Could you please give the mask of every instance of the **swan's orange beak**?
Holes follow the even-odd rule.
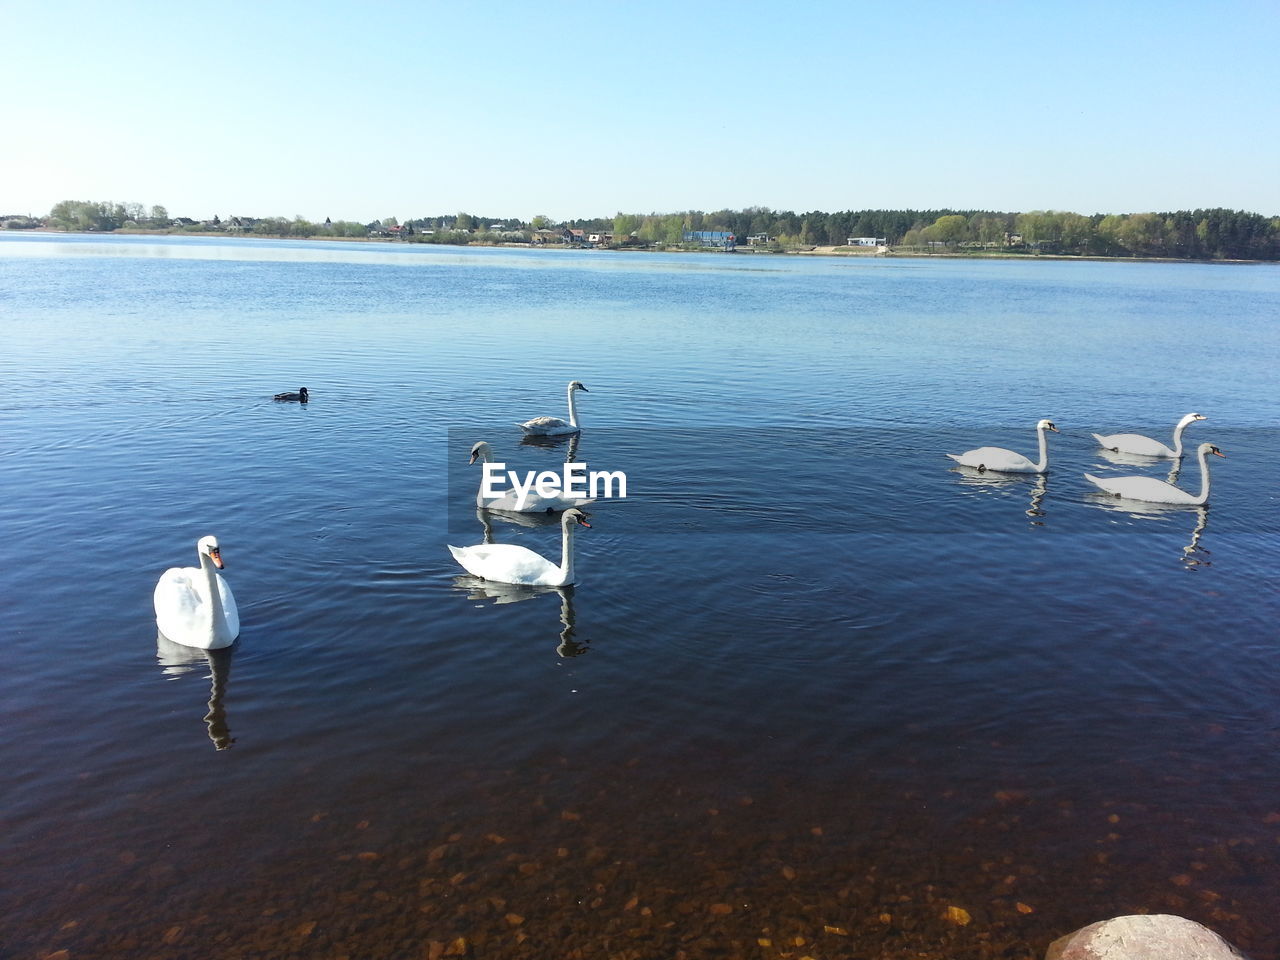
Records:
[[[1225,459],[1227,457],[1221,451],[1215,448],[1212,452],[1215,455],[1221,457]]]
[[[474,464],[477,458],[477,454],[473,452],[470,454],[468,462],[470,464]]]
[[[590,528],[591,524],[587,520],[583,518],[578,518],[577,522],[581,525]]]
[[[209,552],[210,557],[217,568],[224,569],[224,563],[221,558],[219,548],[212,548]]]

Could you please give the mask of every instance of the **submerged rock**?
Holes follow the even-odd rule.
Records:
[[[1089,925],[1052,943],[1046,952],[1045,960],[1175,960],[1247,960],[1241,952],[1211,930],[1193,921],[1173,915],[1133,915],[1119,917]]]

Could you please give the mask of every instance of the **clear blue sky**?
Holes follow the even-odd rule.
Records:
[[[776,209],[963,208],[1124,212],[1219,206],[1280,215],[1280,2],[1257,2],[809,2],[428,2],[0,0],[3,145],[0,149],[0,213],[45,213],[59,199],[134,201],[196,218],[233,214],[365,220],[469,211],[478,215],[563,218],[761,205]]]

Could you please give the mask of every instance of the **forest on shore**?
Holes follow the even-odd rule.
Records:
[[[9,229],[36,227],[82,232],[226,233],[278,237],[392,238],[409,242],[460,244],[511,243],[574,243],[573,229],[597,237],[592,246],[671,249],[689,245],[688,234],[698,231],[731,232],[740,246],[748,243],[781,252],[824,246],[844,247],[851,238],[870,238],[903,252],[929,252],[980,255],[984,253],[1029,253],[1078,256],[1280,261],[1280,218],[1222,208],[1119,214],[1083,214],[1061,211],[1004,212],[976,210],[871,210],[799,213],[759,207],[731,210],[638,214],[618,212],[614,217],[555,221],[541,215],[528,220],[461,213],[401,220],[391,217],[366,222],[328,220],[318,223],[302,218],[230,216],[198,221],[184,217],[170,217],[166,207],[114,202],[62,201],[44,219],[0,214],[0,224]]]

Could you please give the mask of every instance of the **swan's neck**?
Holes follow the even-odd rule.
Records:
[[[1201,491],[1195,502],[1198,506],[1206,503],[1208,499],[1210,488],[1210,470],[1208,462],[1209,451],[1202,451],[1199,455],[1199,462],[1202,480]]]
[[[569,584],[574,580],[573,529],[575,525],[574,520],[570,519],[562,523],[562,562],[560,566],[562,576],[561,585]]]
[[[567,395],[569,411],[569,419],[572,426],[577,427],[578,424],[576,412],[575,391],[571,386],[567,391]]]
[[[205,583],[206,595],[211,613],[210,620],[210,626],[211,636],[216,639],[229,631],[217,581],[216,568],[211,557],[202,551],[200,555],[201,568]]]
[[[1048,457],[1047,434],[1045,429],[1038,429],[1039,449],[1039,461],[1036,468],[1038,473],[1044,473],[1047,468],[1048,462]]]
[[[477,506],[483,507],[487,504],[484,496],[485,482],[485,471],[482,465],[480,484],[477,491],[476,500]],[[491,450],[485,449],[479,452],[482,464],[486,464],[492,462]],[[488,538],[485,543],[491,542]]]
[[[1179,422],[1175,428],[1173,436],[1173,446],[1174,456],[1180,458],[1183,454],[1183,432],[1189,424],[1189,422]]]

